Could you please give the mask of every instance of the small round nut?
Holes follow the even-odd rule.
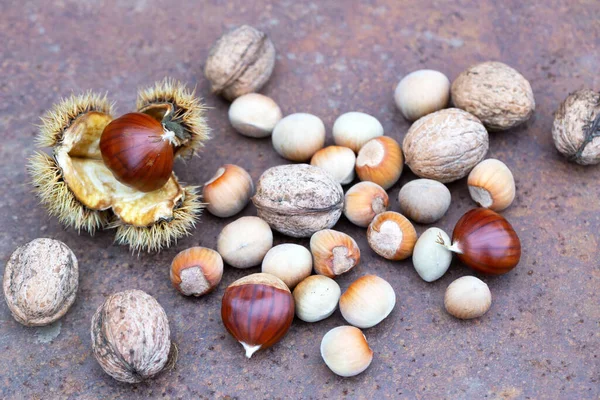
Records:
[[[270,136],[275,126],[282,119],[282,112],[278,105],[270,98],[261,94],[255,93],[248,93],[235,99],[230,106],[228,114],[229,120],[236,131],[245,136],[256,138],[261,138]]]
[[[300,282],[296,287],[293,292],[295,303],[296,316],[300,319],[306,322],[316,322],[327,318],[332,315],[337,307],[341,292],[339,285],[332,279],[323,275],[312,275]]]
[[[339,326],[331,330],[325,334],[322,340],[320,348],[322,358],[331,371],[340,376],[347,377],[358,375],[368,368],[372,361],[373,357],[373,352],[367,342],[366,338],[360,329],[352,326]]]
[[[173,285],[179,292],[187,296],[201,296],[214,290],[221,281],[223,273],[223,261],[221,256],[215,250],[197,246],[182,251],[176,255],[172,262],[170,270],[170,278]]]
[[[452,260],[452,252],[446,248],[444,244],[449,245],[451,241],[449,237],[443,230],[434,227],[426,230],[418,239],[413,250],[412,260],[414,267],[421,279],[427,282],[432,282],[442,277],[448,269]]]
[[[386,191],[380,186],[373,182],[368,181],[364,181],[358,183],[350,188],[345,194],[344,209],[344,214],[349,221],[358,226],[363,227],[367,227],[376,215],[386,211],[389,203],[389,198]]]
[[[394,97],[396,105],[404,117],[410,121],[414,121],[426,115],[444,108],[448,105],[450,94],[450,81],[443,73],[433,70],[424,69],[415,71],[407,75],[400,81],[395,90]]]
[[[312,256],[309,250],[303,246],[289,243],[286,243],[275,246],[268,251],[263,260],[261,268],[261,272],[273,275],[282,280],[291,290],[300,282],[310,275],[312,271],[313,261]]]
[[[274,148],[279,155],[289,160],[300,162],[309,160],[318,150],[323,148],[325,141],[325,127],[321,119],[314,115],[306,113],[295,113],[285,117],[278,122],[273,131],[272,138],[272,143]]]
[[[251,177],[247,171],[241,167],[231,164],[226,164],[219,168],[210,180],[205,183],[203,189],[203,197],[207,205],[207,210],[215,216],[223,218],[232,216],[240,212],[248,203],[253,194],[254,188],[253,182]]]
[[[341,216],[344,198],[342,187],[327,172],[320,168],[304,164],[293,164],[273,167],[264,172],[257,183],[256,193],[252,200],[258,212],[258,216],[262,218],[274,229],[284,234],[294,237],[309,237],[317,231],[333,227]]]
[[[335,122],[332,129],[335,145],[351,148],[356,154],[364,144],[375,137],[383,136],[384,132],[383,127],[379,121],[374,117],[365,113],[359,112],[348,112],[338,117]]]
[[[226,263],[236,268],[243,269],[252,267],[260,264],[268,251],[272,248],[273,240],[273,235],[269,225],[259,217],[247,216],[238,219],[230,223],[223,228],[217,239],[217,250]]]
[[[118,381],[130,383],[136,383],[146,380],[159,373],[167,364],[171,347],[169,324],[164,310],[152,296],[140,290],[129,290],[110,295],[97,310],[92,319],[91,328],[92,349],[96,359],[105,372]]]
[[[396,212],[386,211],[375,216],[368,228],[367,233],[367,237],[369,245],[378,255],[390,260],[403,260],[411,255],[417,238],[417,234],[415,228],[406,217]]]
[[[317,273],[332,278],[347,272],[356,266],[360,260],[360,250],[355,240],[345,233],[330,229],[326,229],[317,232],[311,236],[310,247],[314,262],[314,268]]]
[[[3,282],[3,287],[7,305],[13,316],[20,323],[27,326],[40,326],[47,325],[61,318],[69,309],[75,300],[78,287],[78,262],[72,251],[63,243],[57,240],[40,238],[18,248],[13,252],[5,268]]]
[[[570,94],[563,102],[556,113],[552,131],[554,143],[559,152],[570,160],[582,165],[600,164],[600,93],[587,89],[583,89]]]
[[[486,129],[476,117],[469,113],[455,108],[450,108],[433,113],[419,119],[411,126],[404,139],[402,147],[404,152],[406,163],[418,177],[436,180],[443,183],[451,182],[467,176],[471,169],[485,157],[489,146],[489,138]]]
[[[331,174],[334,179],[342,185],[348,184],[352,182],[354,178],[354,173],[356,158],[355,153],[349,148],[341,146],[328,146],[318,151],[312,156],[310,164],[323,169]]]
[[[206,63],[204,72],[206,77],[211,83],[213,93],[221,94],[230,101],[242,95],[260,90],[271,76],[275,62],[275,49],[272,42],[266,34],[248,25],[243,25],[221,36],[210,50]]]
[[[514,178],[509,168],[502,161],[495,159],[486,159],[477,165],[470,173],[468,179],[468,188],[472,199],[482,207],[488,208],[494,211],[502,211],[511,205],[515,197],[516,191]]]
[[[363,328],[369,328],[378,324],[386,318],[391,312],[395,306],[396,302],[396,296],[393,287],[384,279],[375,275],[365,275],[354,281],[341,296],[339,303],[340,311],[345,320],[356,327]]]
[[[400,177],[404,166],[404,161],[401,148],[397,141],[390,137],[383,136],[372,139],[363,145],[359,151],[356,160],[356,171],[361,181],[371,181],[376,183],[385,189],[388,189],[396,183]]]
[[[446,290],[445,294],[444,303],[446,310],[455,317],[461,319],[470,319],[477,318],[485,314],[491,306],[492,298],[491,293],[487,285],[479,279],[473,276],[464,276],[457,279],[450,284]]]
[[[529,83],[519,72],[507,65],[499,62],[483,62],[470,67],[461,73],[454,81],[451,88],[452,101],[456,107],[464,110],[476,116],[488,129],[496,131],[506,130],[523,123],[531,117],[535,109],[535,102],[533,92]]]
[[[451,196],[450,192],[446,186],[440,182],[429,179],[416,179],[405,184],[399,192],[398,199],[402,214],[415,222],[423,224],[430,224],[442,218],[449,208],[451,201]]]

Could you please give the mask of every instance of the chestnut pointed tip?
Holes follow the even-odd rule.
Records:
[[[246,353],[245,353],[247,358],[250,359],[254,353],[260,349],[262,345],[250,345],[243,342],[240,342],[244,348]]]

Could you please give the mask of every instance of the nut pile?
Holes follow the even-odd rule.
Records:
[[[220,315],[227,331],[242,345],[248,358],[284,338],[295,317],[309,323],[321,321],[338,310],[349,325],[336,327],[323,335],[320,350],[324,362],[334,373],[346,378],[367,370],[375,355],[362,331],[383,322],[396,308],[396,291],[385,279],[373,274],[362,275],[343,290],[334,279],[359,265],[362,251],[353,237],[333,229],[343,213],[351,223],[363,228],[371,251],[390,261],[411,258],[416,273],[427,283],[440,279],[450,267],[454,255],[479,275],[503,275],[518,266],[522,245],[512,225],[498,212],[510,207],[517,193],[512,172],[503,161],[487,158],[490,131],[506,130],[528,121],[536,105],[529,82],[513,68],[498,62],[485,62],[466,69],[452,83],[441,71],[419,70],[402,78],[393,96],[400,113],[413,123],[401,143],[386,134],[377,118],[359,111],[339,115],[332,128],[333,145],[326,147],[326,127],[318,116],[300,112],[284,116],[276,101],[256,92],[267,83],[275,64],[275,47],[265,33],[246,25],[223,35],[211,49],[204,71],[213,91],[231,101],[228,120],[238,133],[253,138],[271,137],[274,151],[293,164],[275,166],[264,171],[255,185],[249,173],[238,165],[224,164],[202,188],[209,213],[222,218],[238,215],[252,200],[258,215],[242,217],[222,227],[215,250],[197,246],[180,252],[172,261],[170,275],[173,287],[184,296],[204,296],[220,284],[225,264],[241,269],[260,266],[262,272],[246,275],[225,288]],[[159,250],[190,230],[200,206],[194,188],[181,187],[172,171],[174,157],[194,153],[208,137],[200,101],[182,85],[167,81],[140,93],[137,112],[113,119],[108,101],[92,95],[64,100],[44,121],[39,143],[54,149],[55,157],[36,154],[29,165],[37,192],[52,213],[68,225],[93,231],[117,218],[118,239],[137,249]],[[155,376],[176,358],[165,311],[152,296],[136,289],[110,295],[91,318],[92,351],[103,369],[117,380],[133,383]],[[78,284],[77,260],[64,243],[40,238],[16,250],[5,269],[3,290],[14,319],[26,325],[44,325],[62,317],[74,302]],[[560,152],[581,164],[600,163],[600,112],[597,92],[581,91],[568,96],[556,116],[552,135]],[[449,285],[442,300],[446,311],[458,319],[482,317],[491,308],[492,294],[486,283],[473,276],[463,276]],[[430,227],[419,238],[413,224],[432,224],[444,217],[453,199],[446,184],[467,177],[468,192],[478,206],[460,217],[451,236],[438,227]],[[273,247],[273,230],[293,238],[310,238],[309,248],[288,242]],[[406,183],[397,193],[387,193],[400,179],[405,163],[419,178]],[[389,210],[389,195],[398,196],[400,210]],[[79,177],[68,182],[49,179],[57,175]],[[117,154],[126,156],[120,163]]]

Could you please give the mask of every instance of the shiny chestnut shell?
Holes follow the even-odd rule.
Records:
[[[119,182],[143,192],[149,192],[159,189],[164,186],[171,176],[173,167],[174,152],[173,147],[174,133],[166,132],[161,122],[144,113],[128,113],[110,122],[105,128],[102,134],[99,145],[104,163],[108,167]]]
[[[469,211],[460,218],[454,229],[452,239],[453,243],[452,250],[456,251],[461,262],[478,272],[491,275],[499,275],[509,272],[518,264],[521,254],[521,246],[519,238],[510,223],[501,215],[491,210],[483,208],[477,208]]]
[[[249,359],[255,351],[269,347],[278,342],[288,331],[294,318],[295,308],[293,296],[283,281],[272,275],[264,273],[256,273],[240,279],[231,284],[225,291],[222,301],[221,316],[225,327],[232,336],[241,343],[246,351],[246,355]]]

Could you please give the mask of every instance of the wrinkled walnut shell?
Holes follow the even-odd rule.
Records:
[[[205,76],[211,83],[213,93],[220,94],[231,101],[240,96],[252,92],[256,92],[267,82],[271,75],[275,64],[275,49],[273,44],[266,34],[248,25],[243,25],[221,36],[211,49],[205,67]]]
[[[15,319],[20,323],[27,326],[41,326],[49,324],[61,318],[68,310],[75,301],[78,284],[78,262],[72,251],[63,243],[57,240],[43,238],[34,240],[14,251],[7,264],[4,273],[3,287],[7,305]]]
[[[95,358],[106,373],[118,381],[130,383],[137,383],[147,379],[160,372],[167,364],[171,347],[170,332],[167,317],[164,310],[154,298],[141,290],[128,290],[111,295],[97,310],[92,319],[91,328],[92,347]]]
[[[337,223],[342,211],[344,199],[344,195],[341,185],[334,180],[330,174],[320,168],[304,164],[294,164],[273,167],[264,172],[258,182],[255,195],[252,200],[258,212],[258,216],[264,220],[274,229],[284,234],[294,237],[309,237],[319,230],[331,228]]]
[[[452,108],[433,113],[419,119],[411,127],[404,138],[403,147],[406,163],[418,177],[436,180],[443,183],[451,182],[465,177],[486,155],[489,145],[489,138],[486,129],[476,117],[460,109]]]
[[[528,120],[535,110],[535,102],[533,92],[529,83],[519,72],[507,65],[499,62],[484,62],[473,66],[462,72],[454,81],[451,87],[451,94],[454,105],[476,116],[488,129],[497,131],[506,130],[518,125]]]
[[[559,152],[578,164],[587,165],[600,163],[600,93],[585,88],[569,95],[560,106],[556,113],[552,131],[554,143]]]

